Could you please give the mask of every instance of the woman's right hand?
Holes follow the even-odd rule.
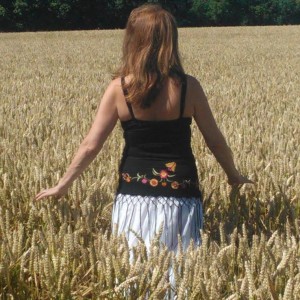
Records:
[[[242,174],[239,174],[233,177],[228,177],[228,184],[234,186],[240,185],[242,184],[249,183],[254,184],[254,182],[246,177],[241,175]]]
[[[35,197],[36,202],[37,201],[47,197],[53,196],[55,199],[59,199],[60,198],[67,193],[68,187],[66,187],[59,185],[57,185],[51,188],[40,191]]]

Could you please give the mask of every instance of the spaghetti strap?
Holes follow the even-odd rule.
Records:
[[[186,76],[184,73],[182,80],[183,78],[181,91],[180,108],[180,117],[178,118],[182,118],[184,112],[185,104],[186,91],[187,87],[187,81]]]
[[[128,92],[126,88],[125,87],[125,81],[124,77],[121,77],[121,82],[123,93],[124,93],[125,101],[129,110],[130,114],[133,119],[135,119],[135,118],[132,107],[131,103],[128,102],[126,98],[127,98]]]
[[[180,101],[180,113],[179,118],[182,118],[184,111],[185,105],[185,101],[187,85],[186,75],[185,74],[182,78],[181,98]],[[128,92],[126,88],[125,87],[125,81],[124,77],[121,77],[121,82],[122,88],[127,106],[129,111],[132,118],[133,119],[135,119],[131,103],[130,104],[127,100]]]

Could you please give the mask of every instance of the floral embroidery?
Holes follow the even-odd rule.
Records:
[[[129,174],[127,173],[122,173],[122,175],[123,179],[127,182],[130,182],[131,180],[131,178]]]
[[[150,181],[150,185],[154,187],[158,185],[158,180],[156,179],[151,179]]]
[[[180,184],[176,181],[175,181],[171,183],[171,187],[174,189],[178,189],[179,185]]]
[[[168,169],[170,171],[175,172],[176,164],[175,162],[169,162],[171,163],[166,163],[165,165]]]
[[[147,175],[140,175],[138,172],[136,176],[131,176],[127,173],[123,173],[121,174],[124,181],[128,182],[129,183],[135,180],[136,181],[146,185],[148,184],[153,187],[156,187],[160,185],[163,187],[165,187],[169,186],[173,189],[186,188],[192,184],[197,186],[197,183],[193,183],[189,180],[184,180],[181,182],[176,181],[171,179],[176,176],[175,172],[176,168],[176,163],[174,162],[169,162],[165,164],[166,169],[163,169],[158,172],[153,167],[152,171],[152,175],[157,178],[147,178]]]
[[[161,170],[159,174],[161,178],[163,178],[164,179],[168,177],[168,172],[165,170]]]
[[[148,181],[148,179],[144,178],[141,180],[143,184],[146,184]]]

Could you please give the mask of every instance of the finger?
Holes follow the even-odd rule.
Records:
[[[230,193],[230,199],[233,200],[237,198],[235,197],[238,197],[240,191],[240,187],[239,189],[238,185],[233,185],[235,186],[232,186]]]
[[[58,195],[54,196],[55,201],[56,200],[59,200],[62,196],[61,195]]]
[[[49,190],[45,189],[41,191],[36,195],[40,195],[43,194]]]
[[[248,179],[247,178],[246,183],[250,183],[254,184],[254,182],[252,180]]]
[[[43,199],[41,198],[49,197],[53,197],[53,199],[57,200],[61,198],[61,195],[57,194],[46,193],[42,195],[37,199],[36,199],[37,201]]]
[[[40,194],[36,199],[37,201],[42,199],[43,198],[47,197],[48,196],[47,193],[48,192],[44,192]]]
[[[242,184],[240,183],[233,183],[232,186],[233,189],[238,190],[241,188]]]
[[[49,190],[45,189],[41,191],[36,195],[36,197],[40,196],[44,194]]]
[[[38,194],[37,193],[35,197],[37,197],[41,195],[44,191],[40,191]]]
[[[35,196],[35,198],[36,200],[40,198],[44,193],[44,191],[40,192]]]
[[[244,178],[249,182],[254,182],[252,180],[246,177]]]
[[[44,195],[40,195],[34,199],[36,200],[37,201],[38,201],[45,197]]]

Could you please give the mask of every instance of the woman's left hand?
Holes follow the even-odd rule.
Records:
[[[56,198],[54,199],[58,199],[60,198],[67,193],[68,188],[57,185],[57,186],[44,190],[40,191],[35,197],[36,202],[37,201],[42,199],[46,197],[53,196]]]
[[[236,175],[238,176],[228,178],[228,184],[232,186],[236,186],[241,185],[247,183],[255,184],[254,183],[254,182],[246,177],[247,176],[244,176],[240,174]]]

